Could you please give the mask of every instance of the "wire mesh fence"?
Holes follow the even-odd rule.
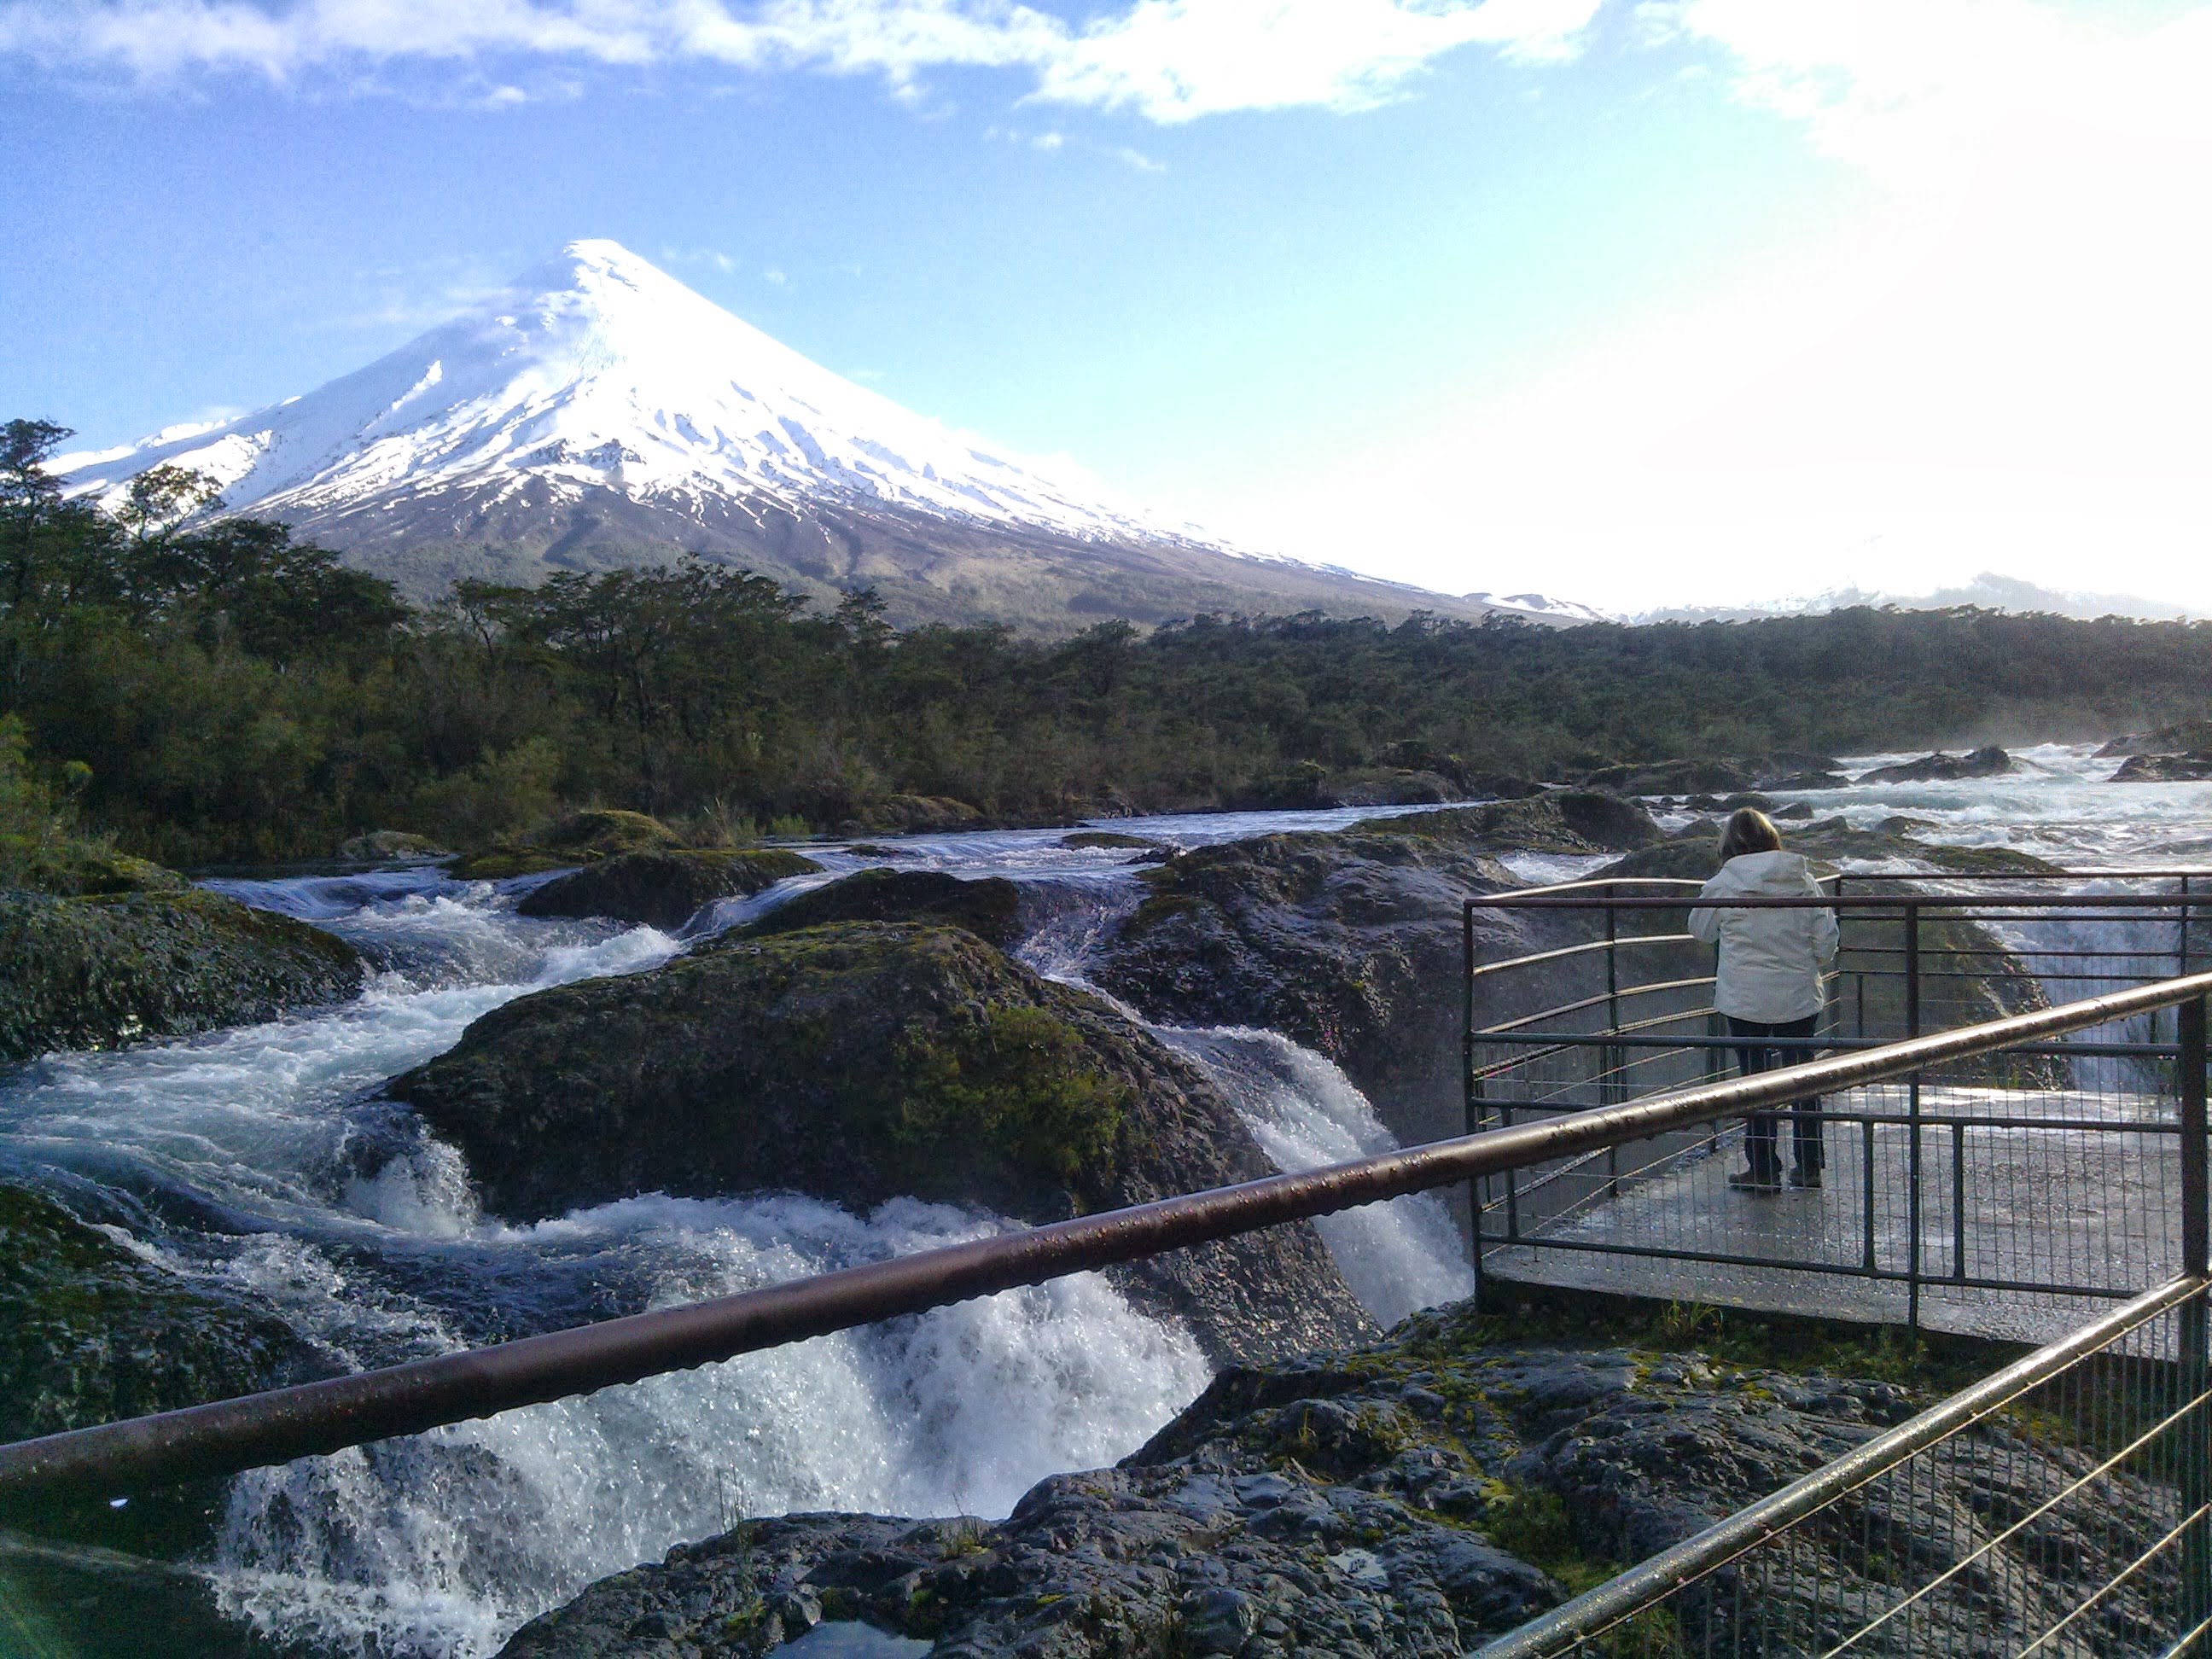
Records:
[[[2208,1473],[2212,1473],[2212,1389],[2207,1389],[2207,1284],[2191,1276],[2149,1294],[1860,1446],[1853,1452],[1483,1650],[1483,1659],[1816,1655],[2160,1655],[2197,1651],[2212,1616],[2212,1521],[2208,1511]]]

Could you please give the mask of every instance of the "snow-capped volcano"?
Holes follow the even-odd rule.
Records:
[[[1479,613],[1488,607],[1345,572],[1226,550],[1198,532],[1104,500],[1098,490],[954,433],[810,362],[613,242],[579,240],[464,315],[313,392],[212,427],[169,429],[133,447],[58,460],[73,489],[109,495],[142,469],[168,461],[213,477],[228,509],[279,518],[426,598],[465,574],[530,580],[551,568],[590,568],[663,561],[685,550],[747,564],[817,597],[872,582],[902,619],[992,617],[1052,628],[1117,614],[1146,621],[1204,610]]]
[[[1043,527],[1083,535],[1161,534],[1161,529],[981,447],[808,361],[612,241],[584,240],[517,279],[508,290],[366,368],[308,394],[213,428],[169,434],[130,451],[64,462],[87,484],[166,459],[216,477],[230,507],[284,516],[321,516],[399,486],[418,491],[486,484],[509,496],[535,478],[569,499],[610,486],[638,501],[687,504],[705,495],[793,504],[822,499],[917,509],[950,518]]]

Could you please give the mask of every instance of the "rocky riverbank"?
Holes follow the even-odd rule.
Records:
[[[1484,1318],[1462,1307],[1415,1315],[1380,1343],[1226,1373],[1151,1443],[1114,1468],[1046,1479],[1001,1522],[816,1514],[756,1521],[604,1582],[516,1633],[506,1659],[761,1655],[824,1622],[859,1624],[927,1644],[933,1659],[1104,1659],[1104,1656],[1457,1655],[1849,1449],[1925,1404],[1928,1386],[1992,1367],[2002,1356],[1978,1344],[1910,1355],[1840,1328],[1739,1316],[1686,1342],[1675,1310],[1541,1293],[1533,1310]],[[2063,1449],[2014,1448],[2015,1470],[2056,1476]],[[1930,1503],[1972,1505],[1971,1462]]]

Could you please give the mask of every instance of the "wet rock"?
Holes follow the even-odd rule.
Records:
[[[1040,978],[964,930],[915,924],[843,923],[717,944],[646,973],[566,986],[517,1000],[474,1023],[454,1050],[389,1085],[465,1154],[490,1210],[531,1219],[648,1191],[703,1196],[777,1189],[800,1191],[862,1211],[898,1195],[970,1206],[1035,1224],[1257,1177],[1273,1170],[1230,1103],[1202,1074],[1093,997]],[[1285,1352],[1371,1329],[1310,1224],[1303,1224],[1167,1255],[1120,1273],[1118,1280],[1145,1307],[1183,1319],[1213,1358]]]
[[[1679,795],[1700,793],[1723,795],[1751,788],[1754,775],[1745,765],[1731,760],[1674,759],[1656,762],[1620,764],[1586,772],[1578,781],[1583,787],[1627,795]]]
[[[983,827],[986,817],[979,808],[956,799],[895,793],[867,807],[860,820],[867,829],[906,833],[938,833]]]
[[[2212,779],[2212,751],[2175,754],[2136,754],[2125,760],[2107,781],[2114,782],[2163,781],[2195,781]]]
[[[1637,803],[1601,791],[1555,791],[1536,798],[1364,821],[1352,826],[1352,833],[1444,840],[1493,852],[1522,851],[1577,854],[1628,850],[1666,839],[1647,811]]]
[[[298,1337],[273,1314],[155,1264],[46,1194],[21,1185],[0,1184],[0,1441],[10,1441],[193,1405],[334,1374],[339,1368]],[[143,1494],[119,1512],[94,1499],[64,1504],[46,1502],[11,1518],[54,1537],[169,1553],[204,1542],[222,1505],[221,1483],[198,1483]]]
[[[287,1012],[350,998],[362,988],[362,960],[353,945],[307,923],[181,885],[153,888],[109,896],[64,897],[46,893],[0,890],[0,1062],[57,1049],[105,1048],[145,1038],[179,1035],[274,1018]]]
[[[1966,780],[2006,775],[2019,770],[2019,764],[2002,748],[1991,744],[1961,755],[1949,755],[1940,750],[1909,762],[1870,770],[1856,780],[1861,783]]]
[[[683,839],[673,830],[649,815],[615,809],[591,809],[573,813],[535,835],[519,842],[505,842],[467,854],[452,867],[454,876],[467,880],[495,880],[574,866],[628,854],[679,848]]]
[[[390,830],[379,830],[350,836],[338,846],[336,855],[342,860],[362,863],[406,860],[428,860],[449,855],[450,850],[420,835]]]
[[[819,864],[787,849],[713,850],[658,848],[606,857],[553,880],[526,895],[516,907],[519,914],[532,916],[600,916],[671,930],[680,927],[703,907],[720,899],[750,896],[791,876],[819,872]]]
[[[793,896],[745,927],[748,936],[760,936],[845,921],[924,921],[957,927],[1004,948],[1019,939],[1020,889],[1003,877],[967,880],[935,870],[868,869]]]
[[[1109,831],[1084,830],[1063,837],[1060,845],[1070,849],[1127,849],[1165,850],[1165,844],[1154,839]]]
[[[1456,781],[1434,771],[1391,768],[1334,772],[1316,762],[1298,762],[1279,772],[1258,776],[1228,794],[1224,805],[1231,810],[1302,810],[1337,807],[1440,804],[1464,798],[1467,792]]]
[[[1770,817],[1778,822],[1797,820],[1809,821],[1815,816],[1811,804],[1801,801],[1774,808],[1769,814]]]
[[[2142,755],[2168,755],[2212,751],[2212,720],[2192,720],[2171,724],[2148,732],[2125,735],[2110,739],[2095,751],[2096,757],[2111,758]]]

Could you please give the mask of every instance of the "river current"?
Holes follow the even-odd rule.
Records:
[[[247,902],[313,920],[359,945],[377,970],[357,1001],[312,1015],[108,1054],[57,1056],[0,1073],[0,1174],[61,1190],[131,1246],[180,1273],[250,1292],[345,1365],[373,1365],[740,1289],[972,1237],[1006,1224],[974,1212],[900,1200],[862,1216],[793,1194],[702,1201],[650,1195],[519,1227],[480,1214],[459,1157],[379,1097],[384,1079],[450,1048],[473,1018],[533,988],[654,967],[691,943],[646,927],[525,920],[513,908],[526,882],[470,884],[421,869],[209,883]],[[585,1583],[748,1516],[821,1509],[1000,1516],[1042,1475],[1110,1462],[1131,1451],[1203,1388],[1208,1370],[1188,1336],[1141,1316],[1094,1274],[237,1480],[208,1574],[227,1613],[274,1637],[334,1653],[479,1656]],[[2028,771],[1974,782],[1856,787],[1801,798],[1865,828],[1897,811],[1930,821],[1923,840],[2015,847],[2075,867],[2204,865],[2212,843],[2212,785],[2117,785],[2081,746],[2016,750]],[[1045,975],[1081,984],[1089,955],[1139,896],[1126,851],[1066,849],[1062,830],[916,836],[896,843],[896,862],[1024,883],[1036,924],[1018,954]],[[1305,1168],[1395,1145],[1370,1103],[1330,1061],[1268,1030],[1158,1029],[1158,1035],[1215,1076],[1282,1167]],[[1328,1219],[1321,1229],[1360,1301],[1382,1322],[1466,1293],[1471,1282],[1455,1228],[1440,1203],[1416,1197]],[[1125,819],[1103,826],[1187,847],[1272,831],[1334,828],[1376,812],[1365,810]],[[883,855],[809,848],[829,867],[694,924],[713,931]],[[1507,860],[1525,879],[1561,879],[1602,861],[1528,856]]]

